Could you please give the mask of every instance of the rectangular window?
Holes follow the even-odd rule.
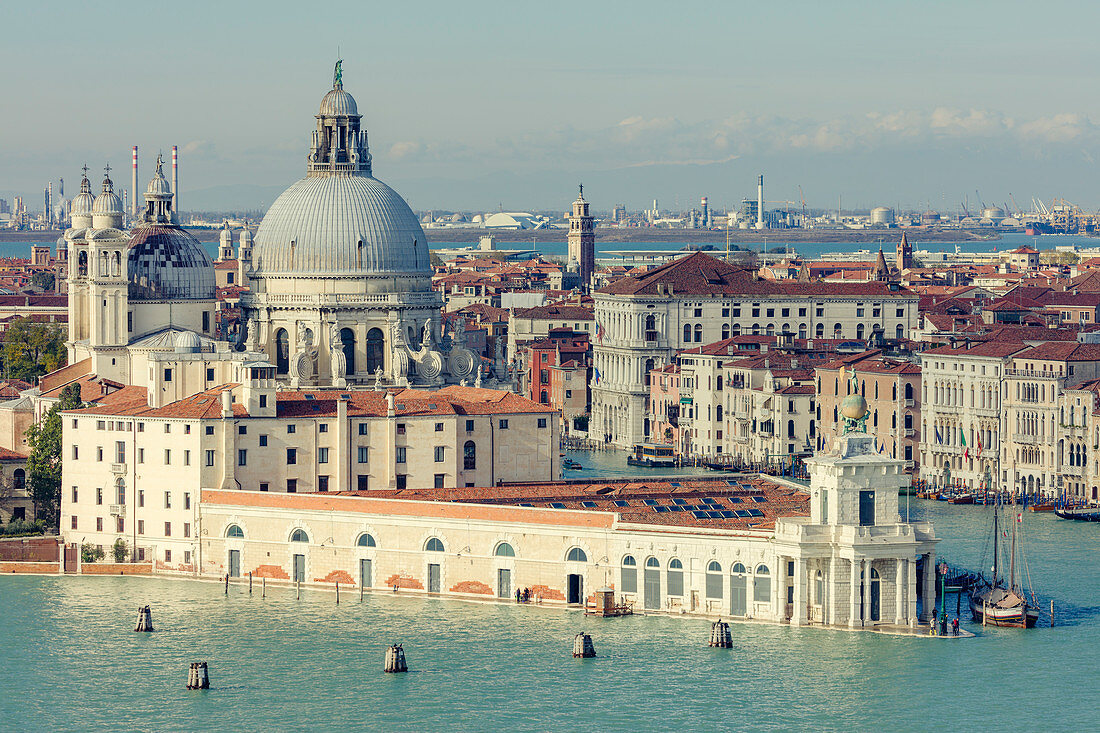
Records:
[[[99,430],[105,430],[106,425],[104,420],[98,420],[96,429]]]
[[[171,508],[171,491],[164,491],[164,508],[168,509]]]
[[[436,446],[434,450],[434,454],[435,462],[445,462],[445,446]]]
[[[357,490],[362,491],[368,490],[368,475],[359,474],[357,477]]]
[[[213,436],[214,434],[214,426],[210,425],[212,426],[206,426],[205,429],[205,435],[209,436]]]
[[[184,510],[191,510],[191,496],[189,492],[184,492]]]
[[[319,426],[319,432],[322,433],[327,433],[328,429],[328,424],[322,422]]]
[[[137,426],[137,431],[140,432],[144,432],[145,425],[143,422],[139,422]]]
[[[472,432],[474,429],[474,420],[469,419],[465,421],[465,428],[466,432]]]
[[[172,554],[171,550],[166,549],[164,553],[165,559],[165,563],[169,563],[171,562]]]
[[[185,466],[190,466],[190,450],[184,450],[183,454],[183,462]]]
[[[875,524],[875,491],[871,490],[859,491],[859,522],[860,526],[871,526]]]
[[[296,448],[286,448],[286,465],[296,465]]]
[[[183,523],[183,537],[190,537],[190,523]]]
[[[79,451],[78,450],[78,446],[74,444],[72,447],[72,460],[78,460]]]
[[[171,424],[169,423],[165,423],[164,426],[164,431],[167,435],[171,432],[170,427],[171,429]]]
[[[207,333],[210,329],[210,311],[202,311],[202,330]]]
[[[185,424],[184,427],[184,433],[189,435],[190,433],[191,435],[191,425],[189,424]],[[210,430],[211,431],[206,434],[213,434],[213,429],[211,425]]]
[[[172,368],[164,368],[164,382],[172,382]]]
[[[215,450],[205,450],[205,465],[208,467],[213,467],[215,464]]]
[[[144,496],[144,490],[142,489],[137,491],[138,501],[138,507],[145,507]]]
[[[266,447],[268,444],[268,436],[262,433],[259,437],[259,447]]]
[[[97,446],[97,461],[102,462],[103,458],[103,450],[102,446]]]
[[[320,447],[322,448],[318,448],[318,463],[323,464],[327,464],[329,459],[329,448],[325,447]]]
[[[102,505],[103,501],[103,489],[100,487],[96,487],[96,505]]]
[[[267,395],[262,393],[259,397],[259,408],[267,408]]]
[[[144,534],[144,520],[137,520],[137,534],[142,535]]]
[[[319,475],[318,478],[318,492],[328,492],[328,485],[329,477],[326,475]]]
[[[290,434],[294,434],[296,431],[296,425],[294,424],[288,424],[287,427],[287,433]]]
[[[286,489],[287,493],[296,493],[297,487],[297,479],[288,479],[286,485]]]
[[[434,474],[434,488],[440,489],[444,487],[445,478],[445,474]]]
[[[71,503],[78,503],[78,490],[76,486],[73,486],[71,492]]]
[[[164,465],[171,465],[171,449],[164,449]]]
[[[508,429],[508,419],[500,419],[499,422],[499,429],[504,430]]]
[[[214,369],[209,367],[206,371],[206,381],[210,382],[214,381]]]
[[[247,450],[243,449],[238,449],[238,466],[247,466]]]
[[[139,464],[144,464],[144,448],[138,448],[137,460]]]
[[[367,428],[368,424],[364,422],[358,424],[358,434],[361,436],[367,436]]]
[[[396,463],[406,463],[406,447],[400,446],[396,448]]]
[[[397,474],[395,478],[396,478],[396,487],[398,490],[402,490],[406,488],[407,480],[407,476],[404,474]]]
[[[441,423],[435,423],[435,431],[438,432],[442,432],[444,428],[444,423],[439,422]]]
[[[398,423],[396,431],[398,435],[406,435],[406,428],[405,424]]]
[[[259,486],[259,490],[262,492],[267,492],[269,489],[269,484],[267,483],[260,483]]]
[[[358,446],[357,453],[357,463],[364,464],[368,462],[368,458],[369,448],[366,446]]]
[[[96,522],[96,529],[99,533],[103,531],[103,521],[102,517],[97,517]]]
[[[247,426],[243,425],[239,425],[241,426],[238,426],[238,433],[239,435],[243,435],[247,434]]]
[[[171,537],[171,522],[164,522],[164,537]]]
[[[547,427],[548,422],[546,418],[537,418],[537,427],[541,429]]]

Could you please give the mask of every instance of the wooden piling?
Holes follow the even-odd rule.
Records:
[[[151,619],[151,611],[150,606],[146,605],[139,608],[139,615],[137,623],[134,630],[136,632],[153,632],[154,630]]]
[[[252,593],[252,588],[253,580],[252,573],[250,570],[249,575],[249,595],[253,594]]]
[[[1054,626],[1054,602],[1052,599],[1050,602],[1050,627],[1053,628]]]
[[[403,673],[408,671],[405,655],[403,651],[403,646],[399,644],[394,644],[389,647],[386,652],[384,668],[384,672],[389,673]]]
[[[300,581],[296,581],[296,600],[300,600]]]
[[[266,577],[265,575],[262,579],[262,598],[266,598]]]
[[[339,605],[339,581],[335,581],[335,582],[336,604]]]
[[[728,624],[720,620],[712,624],[709,646],[711,647],[728,649],[732,647],[732,636]]]
[[[364,590],[363,585],[364,584],[360,583],[360,601],[362,601],[364,596]]]
[[[187,689],[192,690],[200,689],[204,690],[210,688],[208,673],[208,666],[206,662],[191,662],[189,669],[187,684]]]
[[[581,633],[576,635],[574,639],[573,654],[573,658],[591,658],[596,656],[596,654],[591,636],[585,633]]]
[[[224,589],[225,595],[228,595],[229,583],[229,576],[227,573],[225,576],[225,585]]]

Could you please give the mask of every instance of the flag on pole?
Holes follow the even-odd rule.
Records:
[[[601,323],[597,322],[596,337],[602,345],[604,334],[604,329]]]
[[[969,449],[966,442],[965,435],[965,431],[961,429],[959,432],[961,445],[963,448],[963,458],[969,460]]]
[[[934,428],[936,443],[942,445],[943,441],[942,437],[937,424]]]
[[[595,381],[596,384],[600,383],[601,375],[598,369],[594,367],[593,369]]]
[[[977,444],[976,457],[980,459],[983,448],[983,444],[981,432],[979,429],[977,436]]]

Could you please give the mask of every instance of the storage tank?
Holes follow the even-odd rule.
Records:
[[[871,210],[871,224],[889,225],[894,223],[895,221],[894,211],[892,209],[885,207],[877,207]]]
[[[1001,220],[1006,217],[1005,211],[999,207],[993,206],[982,209],[981,218],[992,220],[996,222]]]

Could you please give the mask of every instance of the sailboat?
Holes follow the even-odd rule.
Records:
[[[1022,586],[1017,583],[1017,528],[1022,516],[1013,511],[1008,578],[1002,577],[1000,552],[1001,528],[1000,516],[1002,504],[1001,493],[998,491],[993,513],[993,554],[992,579],[987,579],[984,575],[971,587],[969,601],[974,620],[986,625],[1021,628],[1034,628],[1039,614],[1037,605],[1029,605]]]

